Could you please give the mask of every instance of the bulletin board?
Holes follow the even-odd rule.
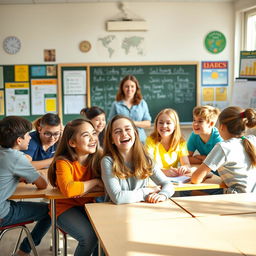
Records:
[[[57,108],[58,104],[57,99],[57,65],[4,65],[0,67],[0,118],[11,115],[20,116],[32,121],[46,113],[52,112],[53,113],[57,113]]]

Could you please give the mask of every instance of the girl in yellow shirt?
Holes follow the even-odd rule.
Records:
[[[63,194],[68,198],[57,200],[56,205],[57,225],[63,230],[78,241],[78,245],[74,253],[75,256],[90,256],[95,249],[97,244],[97,238],[88,218],[84,208],[85,203],[93,202],[93,198],[81,197],[85,194],[92,191],[103,190],[103,184],[100,178],[100,160],[101,154],[97,151],[98,143],[98,138],[97,133],[92,124],[89,120],[81,119],[76,119],[66,124],[62,137],[59,143],[52,163],[49,168],[48,175],[49,180],[52,186],[58,187]]]
[[[186,142],[182,136],[178,116],[175,110],[168,108],[162,110],[157,116],[154,123],[154,129],[150,136],[146,140],[146,148],[149,153],[160,167],[166,176],[172,177],[177,176],[186,175],[190,174],[190,165],[188,157],[188,152]]]

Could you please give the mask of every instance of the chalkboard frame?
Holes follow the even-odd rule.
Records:
[[[89,68],[88,77],[89,82],[88,84],[90,88],[89,90],[91,90],[91,83],[90,85],[91,80],[90,78],[91,72],[91,68],[96,67],[102,66],[106,67],[117,66],[119,67],[124,66],[174,66],[181,65],[187,66],[191,65],[195,67],[195,83],[196,89],[195,87],[196,93],[195,97],[196,95],[195,106],[196,106],[200,104],[200,96],[199,79],[200,75],[199,62],[195,61],[182,61],[178,62],[146,62],[126,63],[121,62],[119,63],[98,63],[88,64]],[[185,122],[181,122],[182,127],[191,126],[192,120],[192,108],[191,111],[191,121]],[[89,92],[88,97],[89,97],[88,102],[92,103],[90,94]],[[154,121],[153,119],[152,122]]]

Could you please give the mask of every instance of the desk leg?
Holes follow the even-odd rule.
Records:
[[[98,256],[101,256],[102,255],[101,251],[102,253],[101,243],[100,245],[100,240],[98,240]]]
[[[52,224],[52,254],[53,256],[57,256],[58,254],[57,237],[56,220],[56,203],[55,199],[51,199],[50,201],[51,207]]]

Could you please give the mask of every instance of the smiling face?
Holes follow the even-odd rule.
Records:
[[[128,119],[122,118],[121,118],[113,122],[112,129],[112,138],[113,144],[115,144],[117,148],[120,152],[129,152],[133,146],[135,141],[135,132],[133,127],[131,123]]]
[[[106,125],[106,121],[105,114],[103,113],[91,119],[91,121],[93,124],[97,133],[98,133],[102,132]]]
[[[136,83],[131,80],[126,80],[128,81],[125,81],[122,87],[124,95],[125,95],[125,99],[129,99],[133,98],[136,92]]]
[[[161,137],[162,138],[170,137],[173,133],[175,129],[175,124],[174,122],[169,115],[165,114],[161,114],[158,119],[157,122],[157,131]]]
[[[194,133],[198,135],[209,134],[211,133],[212,129],[214,123],[213,122],[209,122],[205,120],[198,116],[194,116],[193,118],[193,122],[192,126]]]
[[[96,151],[98,142],[98,138],[97,133],[93,126],[89,123],[86,122],[77,127],[77,129],[78,131],[74,137],[74,138],[69,141],[69,145],[74,148],[78,156],[80,156],[94,153]]]
[[[59,140],[61,133],[61,127],[60,125],[56,126],[52,126],[46,125],[44,126],[39,128],[38,130],[40,139],[43,146],[45,145],[49,146],[49,147],[53,145]]]

